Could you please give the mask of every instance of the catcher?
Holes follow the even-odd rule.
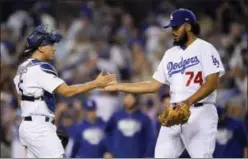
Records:
[[[61,158],[65,157],[65,152],[64,148],[68,142],[65,134],[61,132],[56,132],[56,125],[54,125],[56,105],[54,95],[57,94],[67,97],[71,97],[88,92],[94,89],[103,87],[115,82],[115,75],[111,74],[106,74],[100,73],[96,78],[96,79],[86,83],[74,85],[67,85],[65,81],[59,77],[58,73],[54,66],[50,63],[54,58],[54,53],[56,49],[54,44],[58,43],[62,40],[62,36],[57,32],[47,26],[37,26],[27,39],[27,46],[23,54],[27,59],[20,64],[15,77],[14,78],[14,83],[16,87],[17,97],[20,103],[22,120],[19,129],[19,138],[26,151],[27,158]]]
[[[174,38],[174,47],[166,51],[156,71],[153,76],[153,80],[144,82],[134,83],[120,83],[105,87],[105,91],[123,91],[133,93],[152,93],[158,91],[164,83],[170,86],[170,96],[171,94],[170,106],[158,117],[162,125],[159,133],[155,149],[155,158],[178,158],[185,148],[186,148],[192,158],[212,158],[212,155],[215,148],[215,142],[217,129],[218,117],[217,111],[215,106],[216,94],[217,94],[216,90],[219,82],[219,78],[224,74],[224,69],[218,53],[213,45],[197,37],[201,31],[193,12],[187,9],[176,9],[171,15],[170,23],[165,28],[172,27],[172,34]]]

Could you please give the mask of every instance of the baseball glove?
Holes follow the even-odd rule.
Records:
[[[164,126],[170,127],[176,125],[185,124],[188,120],[191,114],[190,109],[189,111],[189,106],[183,103],[179,103],[181,104],[174,105],[169,106],[167,109],[158,116],[158,119],[163,127]]]

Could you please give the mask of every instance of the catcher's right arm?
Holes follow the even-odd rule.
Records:
[[[183,103],[179,103],[181,104],[172,105],[168,107],[158,116],[158,119],[163,127],[164,126],[170,127],[176,125],[185,124],[188,120],[191,114],[190,109],[189,111],[189,106]]]

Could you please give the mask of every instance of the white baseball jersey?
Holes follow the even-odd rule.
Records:
[[[179,46],[175,46],[170,49],[166,51],[156,71],[153,76],[154,79],[162,83],[170,85],[171,103],[176,103],[185,100],[197,91],[205,81],[205,78],[209,75],[215,73],[219,73],[219,77],[223,75],[225,71],[218,52],[213,45],[201,39],[197,38],[194,42],[185,49],[183,49]],[[216,98],[216,90],[211,94],[199,102],[213,103],[214,105]]]
[[[21,101],[21,105],[22,117],[33,115],[42,115],[47,116],[54,117],[55,106],[55,102],[53,94],[53,91],[60,85],[65,82],[62,79],[58,78],[56,69],[51,65],[51,64],[34,59],[29,59],[24,62],[18,67],[17,75],[15,76],[14,81],[16,88],[17,92],[20,96],[24,95],[26,96],[39,97],[43,96],[45,100],[36,100],[33,102],[23,100]]]

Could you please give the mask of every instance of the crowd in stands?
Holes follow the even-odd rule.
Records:
[[[177,8],[187,8],[192,10],[196,15],[201,28],[201,38],[213,44],[219,52],[226,71],[225,75],[221,79],[221,83],[219,87],[216,106],[229,117],[243,124],[238,131],[232,138],[228,138],[222,130],[218,131],[217,140],[222,145],[228,144],[228,140],[235,139],[235,135],[247,137],[248,125],[247,84],[248,49],[247,45],[248,35],[248,3],[244,1],[212,1],[204,0],[200,2],[191,0],[181,1],[164,1],[160,0],[150,1],[118,1],[114,2],[101,0],[91,1],[73,1],[40,2],[30,1],[27,8],[19,2],[10,2],[16,7],[1,23],[1,76],[0,80],[1,92],[1,157],[22,157],[24,152],[18,139],[18,126],[21,121],[21,111],[17,101],[15,88],[13,80],[17,67],[24,59],[23,53],[26,43],[26,38],[35,27],[41,24],[53,27],[63,35],[63,40],[56,45],[55,60],[51,62],[56,68],[60,77],[70,84],[84,83],[93,80],[100,71],[111,72],[115,73],[121,82],[132,82],[150,80],[166,50],[173,46],[173,39],[170,29],[166,30],[162,27],[170,21],[170,13]],[[117,129],[123,133],[121,137],[111,143],[107,142],[107,146],[100,151],[91,153],[100,154],[104,157],[153,157],[153,151],[160,125],[157,120],[157,116],[163,109],[163,105],[169,101],[169,86],[165,86],[155,94],[145,94],[136,96],[120,92],[109,93],[96,90],[69,99],[56,95],[56,124],[58,128],[68,133],[71,139],[67,148],[67,155],[71,157],[84,156],[86,151],[90,153],[88,149],[75,148],[75,141],[82,137],[93,144],[100,143],[101,133],[95,130],[85,133],[78,132],[85,130],[85,126],[79,129],[74,126],[90,118],[94,110],[101,127],[106,127],[106,136],[118,136]],[[136,107],[142,117],[138,118],[141,123],[127,120],[121,120],[119,116],[128,115],[127,107]],[[90,109],[87,104],[88,100],[93,100],[94,109]],[[241,141],[239,150],[248,147],[247,143]],[[135,140],[130,141],[125,138],[135,135]],[[220,152],[215,154],[219,157],[223,157]],[[142,129],[143,133],[135,134]],[[236,152],[237,146],[231,149]],[[140,114],[134,114],[135,118]]]

